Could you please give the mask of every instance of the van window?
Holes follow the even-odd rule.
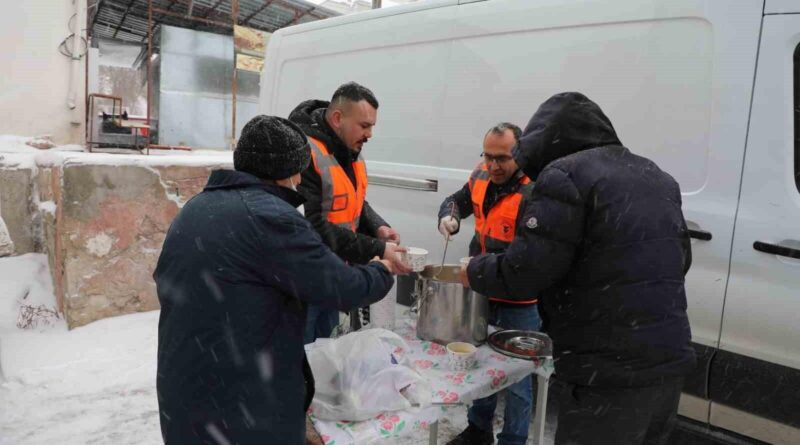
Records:
[[[794,55],[794,154],[794,166],[795,182],[799,193],[800,191],[800,45],[798,45],[795,50]]]

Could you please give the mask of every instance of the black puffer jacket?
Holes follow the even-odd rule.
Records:
[[[381,263],[350,267],[326,247],[306,219],[294,208],[303,201],[298,194],[286,188],[264,184],[255,176],[238,171],[214,170],[204,190],[183,207],[168,231],[154,275],[161,309],[159,324],[157,384],[162,433],[165,444],[305,444],[304,414],[313,393],[313,379],[305,359],[303,339],[307,303],[344,311],[382,299],[393,285],[393,278]]]
[[[302,182],[297,188],[306,200],[304,206],[305,214],[327,245],[343,259],[354,264],[364,264],[375,256],[382,257],[386,244],[375,237],[379,226],[389,226],[371,207],[368,202],[364,203],[357,233],[328,222],[323,216],[321,206],[322,189],[320,177],[312,163],[302,174]],[[324,119],[324,114],[330,102],[315,100],[309,100],[301,103],[289,114],[289,120],[297,124],[307,135],[322,141],[332,153],[355,187],[356,179],[352,164],[357,158],[340,140]]]
[[[557,376],[564,381],[585,385],[622,387],[658,384],[665,379],[686,374],[696,362],[686,310],[684,276],[691,263],[690,242],[681,209],[681,195],[677,182],[650,160],[633,154],[620,143],[610,122],[597,105],[579,93],[561,93],[542,104],[525,129],[514,159],[536,184],[527,199],[525,211],[514,240],[505,254],[477,256],[467,270],[472,288],[484,294],[523,299],[538,294],[555,348]]]

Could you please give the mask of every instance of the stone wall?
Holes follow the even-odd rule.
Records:
[[[35,210],[32,199],[33,193],[33,173],[35,169],[27,167],[20,168],[16,166],[11,166],[4,169],[0,177],[0,212],[6,224],[11,239],[14,244],[16,254],[21,254],[40,251],[41,246],[37,244],[36,232],[34,228],[34,219]]]
[[[108,155],[93,163],[91,155],[81,153],[54,163],[37,164],[35,168],[25,170],[0,167],[0,199],[27,202],[28,214],[22,211],[23,205],[12,205],[9,219],[3,206],[3,216],[11,230],[22,243],[17,253],[33,251],[47,252],[59,307],[71,328],[112,316],[159,309],[152,275],[167,229],[183,204],[203,188],[211,171],[216,168],[230,168],[230,154],[221,154],[201,163],[187,156],[191,163],[168,163],[155,157],[133,156],[131,162],[108,162]],[[6,190],[5,183],[13,186]]]
[[[69,327],[79,326],[101,318],[120,314],[157,309],[158,305],[152,275],[167,229],[184,201],[201,191],[210,172],[210,168],[196,167],[146,167],[138,166],[68,165],[63,168],[63,181],[58,233],[63,253],[63,301]]]

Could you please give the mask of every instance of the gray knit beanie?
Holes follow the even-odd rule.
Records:
[[[305,135],[297,125],[286,119],[274,116],[258,115],[249,121],[243,128],[233,156],[235,170],[250,173],[262,179],[284,179],[301,172],[309,165],[311,157],[310,146]]]

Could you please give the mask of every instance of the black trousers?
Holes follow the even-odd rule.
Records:
[[[600,388],[575,385],[567,385],[559,402],[557,431],[554,445],[665,445],[675,424],[679,399],[684,381],[681,377],[658,386],[634,388]]]

